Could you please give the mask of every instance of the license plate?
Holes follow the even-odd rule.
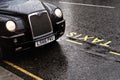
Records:
[[[46,44],[51,42],[55,40],[55,36],[52,36],[38,41],[36,42],[35,43],[35,47],[38,47]]]

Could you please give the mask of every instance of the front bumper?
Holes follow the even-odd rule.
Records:
[[[53,35],[55,35],[55,39],[57,39],[64,34],[65,28],[65,20],[61,20],[63,21],[57,22],[56,23],[53,27],[53,33],[51,34],[49,34],[45,36],[35,39],[31,40],[32,39],[27,39],[29,38],[25,36],[28,36],[23,33],[16,35],[8,37],[4,36],[0,36],[0,44],[5,47],[9,48],[13,51],[16,51],[28,49],[32,47],[35,47],[35,42],[40,40],[44,39]]]

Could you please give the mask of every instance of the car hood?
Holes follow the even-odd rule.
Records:
[[[3,11],[7,11],[11,12],[9,11],[17,13],[28,14],[32,13],[36,11],[45,10],[45,9],[41,1],[37,0],[5,0],[7,1],[3,0],[1,1],[0,2],[0,10]]]

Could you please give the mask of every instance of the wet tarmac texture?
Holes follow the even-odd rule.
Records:
[[[7,61],[16,65],[24,69],[41,78],[44,80],[119,80],[120,78],[120,49],[119,51],[120,45],[120,36],[119,38],[120,32],[120,9],[120,1],[118,0],[73,0],[63,0],[59,1],[51,0],[52,1],[46,0],[41,0],[43,1],[51,3],[55,5],[58,5],[63,11],[66,22],[66,28],[65,35],[64,35],[59,39],[55,42],[49,44],[36,49],[32,49],[15,55],[12,57],[2,62],[1,65],[2,66],[8,70],[16,74],[22,78],[26,80],[33,80],[36,78],[28,75],[29,74],[24,73],[13,67],[14,65],[11,66],[5,62],[6,61]]]

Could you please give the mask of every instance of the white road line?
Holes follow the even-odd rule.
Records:
[[[69,2],[65,2],[59,1],[59,3],[67,4],[76,5],[86,6],[90,7],[94,7],[105,8],[112,8],[110,9],[116,8],[112,6],[108,6],[98,5],[89,4],[77,3]]]

